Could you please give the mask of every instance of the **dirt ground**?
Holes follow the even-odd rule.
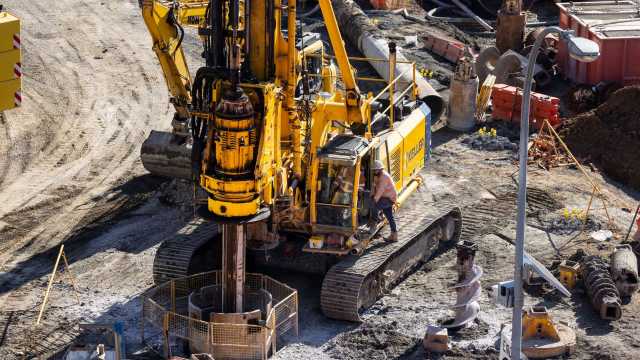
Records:
[[[23,20],[23,108],[5,113],[0,122],[0,359],[44,358],[60,350],[77,336],[77,323],[124,321],[128,349],[133,358],[153,358],[152,352],[140,347],[139,316],[141,308],[138,295],[152,286],[152,260],[160,242],[180,229],[194,215],[188,204],[173,201],[174,184],[148,175],[139,161],[139,148],[150,129],[168,129],[172,113],[166,89],[135,0],[96,1],[66,0],[47,2],[5,0],[3,4]],[[433,160],[426,171],[423,191],[430,192],[433,202],[456,200],[463,209],[465,228],[463,238],[479,244],[478,262],[485,270],[480,316],[474,325],[453,337],[453,349],[441,358],[498,358],[495,346],[500,325],[510,321],[511,311],[497,306],[488,298],[489,286],[512,277],[515,209],[515,155],[509,151],[491,152],[471,149],[462,142],[466,135],[441,130],[435,134]],[[431,357],[421,349],[420,340],[427,326],[446,318],[455,295],[446,288],[454,281],[455,250],[446,249],[390,292],[365,313],[363,325],[327,320],[320,312],[319,298],[321,278],[294,274],[272,274],[300,290],[300,336],[285,338],[275,359],[421,359]],[[640,194],[598,173],[591,174],[602,187],[614,226],[609,226],[601,204],[597,201],[591,219],[601,227],[613,229],[618,237],[611,242],[597,243],[584,234],[549,229],[549,224],[561,216],[564,209],[586,208],[591,190],[577,169],[561,168],[548,172],[532,168],[529,174],[530,204],[527,233],[527,250],[547,265],[582,248],[605,255],[623,237]],[[577,289],[570,299],[551,294],[526,297],[527,304],[545,304],[555,319],[568,321],[578,334],[577,352],[571,359],[631,359],[640,357],[639,320],[640,301],[637,296],[624,305],[621,321],[605,323],[595,315],[583,292]],[[42,325],[35,327],[35,319],[59,245],[64,242],[78,290],[78,301],[67,279],[54,285]]]
[[[638,188],[640,184],[640,164],[637,160],[640,155],[640,113],[634,101],[640,97],[640,87],[633,86],[621,89],[612,94],[610,99],[595,109],[579,115],[574,118],[568,120],[565,129],[561,132],[568,144],[577,154],[589,159],[601,166],[604,171],[622,182]]]
[[[23,66],[23,108],[5,112],[0,125],[0,304],[5,332],[0,341],[0,358],[7,358],[6,352],[25,351],[14,347],[17,342],[28,340],[23,331],[33,326],[35,310],[42,297],[45,275],[51,271],[59,243],[65,241],[70,262],[81,290],[80,298],[84,305],[78,308],[82,316],[99,317],[102,311],[149,285],[147,276],[136,276],[143,265],[138,253],[152,250],[141,235],[135,239],[117,235],[107,241],[98,240],[99,229],[119,220],[118,215],[146,202],[162,180],[149,177],[142,167],[139,158],[139,148],[150,129],[167,129],[172,113],[169,108],[167,91],[156,61],[149,51],[149,38],[140,17],[137,0],[105,2],[69,0],[50,2],[9,0],[2,3],[22,20]],[[69,336],[61,334],[74,316],[55,309],[65,309],[71,296],[68,288],[55,289],[45,323],[33,338],[38,352],[50,350],[69,340]],[[165,210],[157,214],[168,218],[159,222],[170,226],[178,221]],[[153,217],[151,213],[130,216]]]
[[[452,337],[453,349],[441,358],[497,359],[496,342],[502,324],[510,322],[511,310],[495,305],[489,297],[490,286],[512,278],[515,231],[515,182],[517,166],[513,164],[513,153],[506,151],[493,152],[473,150],[461,141],[466,136],[444,130],[436,133],[433,163],[426,173],[424,191],[432,192],[435,202],[457,198],[463,209],[463,240],[473,240],[480,246],[476,262],[483,267],[481,311],[477,322],[468,329]],[[337,335],[327,338],[326,333],[315,330],[315,326],[329,326],[330,321],[319,319],[315,309],[304,308],[301,323],[315,324],[303,327],[301,337],[278,352],[277,359],[301,358],[307,353],[315,358],[360,359],[384,359],[388,358],[411,359],[435,358],[422,351],[421,340],[428,325],[436,325],[449,316],[448,307],[455,302],[455,294],[447,288],[457,279],[453,267],[456,261],[455,249],[448,249],[435,257],[380,300],[364,315],[365,322],[359,326],[333,326]],[[575,169],[562,168],[548,172],[531,167],[529,174],[529,204],[526,250],[549,267],[556,260],[566,258],[581,248],[591,253],[608,254],[620,239],[599,243],[578,231],[559,231],[549,226],[551,220],[561,218],[565,209],[586,209],[590,196],[590,188]],[[640,356],[640,340],[636,335],[640,302],[637,296],[623,306],[623,319],[609,323],[599,319],[582,290],[577,289],[571,298],[564,298],[547,290],[528,293],[524,304],[547,306],[555,320],[567,321],[577,332],[579,347],[571,359],[632,359]],[[608,227],[606,215],[599,201],[591,214],[593,221],[605,228],[611,228],[623,238],[632,216],[629,212],[640,195],[597,173],[591,173],[606,194],[609,213],[616,225]],[[303,301],[310,301],[307,288],[301,289]]]

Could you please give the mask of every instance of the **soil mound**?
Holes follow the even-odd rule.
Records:
[[[595,109],[577,116],[566,121],[564,129],[560,133],[572,151],[582,157],[588,157],[606,172],[611,177],[640,190],[640,86],[629,86],[616,91],[609,100]]]

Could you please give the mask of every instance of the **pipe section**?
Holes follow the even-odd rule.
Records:
[[[621,296],[625,297],[629,297],[638,291],[639,284],[638,267],[636,256],[633,252],[631,245],[627,244],[623,244],[616,247],[615,251],[611,255],[611,274],[618,290]]]
[[[350,42],[354,45],[368,58],[389,60],[389,46],[386,40],[375,36],[379,30],[357,4],[352,0],[333,0],[332,3],[341,31]],[[438,120],[444,109],[444,102],[442,98],[433,88],[426,79],[416,72],[415,79],[418,90],[418,97],[428,105],[432,112],[432,121]],[[398,88],[403,89],[410,85],[413,80],[413,75],[410,64],[398,63],[395,69],[396,77],[404,73],[398,83]],[[377,61],[370,61],[371,65],[383,79],[389,81],[390,70],[385,62]],[[408,61],[398,49],[397,54],[397,61]]]

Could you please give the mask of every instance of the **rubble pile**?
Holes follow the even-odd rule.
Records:
[[[494,129],[487,130],[486,128],[481,128],[481,129],[465,138],[462,142],[474,149],[494,151],[509,150],[516,151],[518,146],[506,137],[498,135]]]
[[[640,98],[640,86],[629,86],[616,91],[609,100],[593,110],[567,120],[565,128],[561,130],[560,134],[565,140],[570,149],[579,157],[588,158],[599,166],[610,176],[635,188],[640,188],[640,145],[640,108],[637,103]]]
[[[530,163],[533,163],[546,170],[566,164],[570,164],[570,160],[567,154],[563,151],[561,149],[557,143],[555,135],[549,133],[547,129],[547,125],[545,124],[540,132],[531,136],[531,145],[529,149],[529,159]]]
[[[590,215],[585,215],[583,211],[577,212],[574,210],[567,212],[566,208],[564,213],[558,216],[559,215],[552,216],[544,221],[548,232],[558,235],[570,235],[577,231],[585,230],[586,231],[596,231],[602,228],[601,224],[594,218]]]

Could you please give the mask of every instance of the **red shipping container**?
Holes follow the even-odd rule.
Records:
[[[596,61],[589,63],[579,62],[569,56],[566,43],[559,41],[557,60],[564,75],[575,82],[594,85],[602,81],[614,81],[624,86],[640,83],[640,67],[637,62],[640,57],[640,15],[636,3],[626,0],[620,1],[609,1],[562,3],[557,4],[560,10],[559,21],[560,27],[564,29],[573,29],[576,35],[590,39],[597,43],[600,48],[600,56]]]

